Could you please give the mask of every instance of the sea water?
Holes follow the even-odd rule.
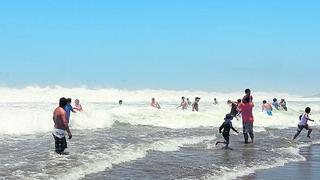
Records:
[[[317,119],[315,123],[309,122],[317,130],[319,122],[320,114],[320,98],[306,98],[301,96],[282,93],[273,93],[253,92],[255,106],[254,111],[255,123],[254,121],[255,144],[244,144],[242,134],[231,133],[231,142],[230,146],[234,150],[224,150],[222,145],[215,146],[216,140],[222,140],[222,136],[218,132],[218,127],[222,124],[225,114],[230,112],[230,107],[226,103],[227,99],[235,100],[243,96],[243,92],[229,93],[222,93],[195,91],[139,90],[95,89],[81,88],[70,89],[59,87],[29,87],[21,89],[0,88],[0,179],[170,179],[234,179],[254,172],[258,170],[281,166],[294,161],[305,161],[304,157],[299,154],[299,148],[317,144],[320,136],[318,130],[312,133],[314,141],[308,141],[304,130],[296,142],[290,141],[296,130],[299,116],[306,106],[311,106],[312,110],[311,118]],[[85,111],[76,113],[71,115],[70,124],[73,138],[67,142],[69,155],[61,156],[54,153],[54,142],[51,132],[53,128],[52,112],[57,107],[59,98],[64,96],[79,99]],[[261,109],[261,103],[264,99],[271,101],[274,97],[287,99],[288,112],[275,110],[272,117],[266,115]],[[190,107],[186,110],[177,109],[181,96],[192,99],[197,96],[201,98],[199,105],[199,112],[192,112]],[[150,101],[153,96],[160,103],[161,109],[150,108]],[[242,123],[234,118],[233,124],[241,133]],[[213,97],[218,99],[219,105],[213,105]],[[121,98],[124,103],[121,107],[117,103]]]

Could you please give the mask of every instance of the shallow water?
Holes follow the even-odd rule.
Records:
[[[214,147],[216,137],[221,138],[212,128],[180,129],[154,128],[156,127],[138,126],[118,123],[109,129],[87,130],[75,130],[73,139],[68,142],[70,155],[64,156],[56,155],[53,151],[53,139],[50,134],[42,134],[18,136],[9,136],[1,139],[0,160],[4,166],[0,167],[0,176],[6,179],[24,179],[29,178],[46,179],[50,178],[57,179],[77,179],[81,178],[88,179],[220,179],[230,179],[251,173],[257,169],[263,169],[283,165],[288,162],[306,160],[298,152],[298,145],[289,140],[295,129],[287,129],[280,131],[276,129],[268,129],[262,132],[256,132],[256,143],[247,145],[243,143],[242,135],[231,135],[231,146],[234,150],[223,150],[222,146]],[[307,141],[301,143],[307,145]]]
[[[200,100],[200,112],[183,111],[176,108],[178,101],[173,101],[163,92],[162,98],[167,98],[165,102],[161,104],[163,108],[159,110],[150,108],[148,102],[132,100],[121,107],[112,102],[85,102],[84,106],[85,112],[72,115],[71,124],[73,139],[68,141],[68,151],[71,155],[61,156],[54,153],[54,142],[51,133],[53,124],[52,119],[52,112],[57,104],[43,96],[43,101],[31,102],[18,98],[17,102],[0,102],[0,162],[4,166],[0,166],[0,179],[7,179],[233,179],[245,176],[260,170],[281,166],[294,162],[300,163],[307,160],[299,151],[319,143],[319,141],[308,142],[305,130],[300,135],[298,142],[290,141],[296,130],[299,115],[307,104],[313,108],[312,116],[316,119],[319,115],[320,110],[319,101],[315,99],[305,99],[294,96],[292,101],[288,100],[289,112],[275,111],[273,117],[269,117],[261,112],[259,102],[255,102],[256,106],[254,110],[255,121],[254,126],[256,144],[244,144],[242,134],[232,133],[230,146],[234,150],[224,150],[222,145],[215,146],[215,142],[223,138],[218,132],[218,128],[223,121],[224,115],[229,112],[230,107],[224,103],[215,106],[210,101]],[[241,122],[233,119],[234,126],[241,132]],[[312,135],[314,139],[320,139],[319,131],[315,130]],[[319,127],[317,123],[309,123],[313,127]],[[234,96],[226,93],[221,99],[230,96]],[[203,93],[202,97],[211,95]],[[256,100],[262,97],[254,96]]]
[[[300,154],[306,158],[306,161],[292,162],[284,166],[276,168],[274,168],[266,170],[260,170],[254,173],[247,176],[237,178],[239,179],[248,180],[256,180],[277,179],[289,180],[294,179],[301,179],[316,180],[320,178],[320,174],[319,170],[320,166],[320,144],[310,146],[301,148],[300,150]]]

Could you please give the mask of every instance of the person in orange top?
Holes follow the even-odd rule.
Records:
[[[242,115],[243,131],[245,143],[247,144],[248,142],[248,133],[250,136],[252,144],[254,142],[253,125],[254,120],[253,113],[252,113],[254,105],[250,98],[250,96],[248,96],[242,100],[242,102],[239,107],[240,110]]]

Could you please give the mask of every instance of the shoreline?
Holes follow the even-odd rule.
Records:
[[[320,179],[320,171],[319,173],[320,165],[320,144],[312,144],[312,145],[305,147],[301,147],[300,150],[299,154],[303,156],[306,160],[305,161],[291,162],[288,163],[283,166],[275,167],[274,168],[257,170],[255,172],[248,175],[236,178],[238,180],[246,180],[275,179],[279,179],[290,180],[295,178],[298,179]]]

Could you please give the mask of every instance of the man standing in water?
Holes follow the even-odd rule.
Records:
[[[182,99],[182,100],[181,104],[176,108],[178,108],[182,107],[182,111],[183,110],[187,109],[188,105],[189,104],[185,101],[185,97],[180,98]]]
[[[248,142],[248,133],[250,136],[252,144],[254,142],[253,125],[254,119],[252,111],[253,111],[254,104],[251,102],[250,97],[251,96],[246,96],[242,101],[241,105],[239,106],[242,116],[243,126],[243,130],[244,138],[246,145]]]
[[[54,127],[53,134],[52,132],[55,142],[55,152],[61,155],[62,154],[67,154],[63,151],[67,148],[67,144],[65,136],[65,131],[67,131],[70,140],[72,137],[72,135],[68,125],[68,122],[66,116],[66,111],[63,109],[66,107],[67,103],[67,99],[63,97],[63,98],[60,99],[59,103],[59,107],[57,107],[54,111],[53,115]]]
[[[200,100],[200,99],[201,98],[197,97],[196,96],[195,101],[192,105],[192,111],[197,111],[198,113],[199,109],[199,104],[198,104]]]

